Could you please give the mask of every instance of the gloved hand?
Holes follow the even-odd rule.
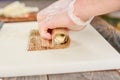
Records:
[[[50,17],[48,16],[53,15],[67,10],[69,5],[71,1],[72,0],[61,0],[57,1],[52,4],[46,8],[42,10],[39,12],[37,17],[38,21],[40,21],[46,18],[46,17]],[[61,5],[62,5],[62,6],[61,7]]]
[[[69,17],[68,12],[69,4],[74,0],[59,0],[48,7],[39,12],[37,17],[39,25],[39,30],[42,37],[47,39],[51,39],[51,35],[48,31],[48,29],[52,29],[62,27],[72,30],[79,30],[81,29],[77,29],[79,28],[74,26],[75,21],[71,20],[71,17]],[[112,1],[105,0],[101,0],[100,2],[97,0],[75,0],[78,2],[75,2],[74,8],[74,12],[72,12],[76,15],[75,16],[79,17],[81,20],[86,21],[93,16],[96,16],[108,13],[115,11],[120,10],[120,4],[119,0],[110,0]],[[111,4],[116,4],[114,5]]]
[[[60,27],[63,27],[68,29],[72,29],[73,28],[74,31],[74,28],[71,26],[75,25],[74,24],[69,17],[68,14],[67,10],[69,5],[71,1],[72,0],[60,0],[54,3],[48,7],[39,12],[37,16],[39,26],[39,30],[41,34],[41,36],[47,39],[51,39],[51,34],[47,32],[48,29],[52,29]]]

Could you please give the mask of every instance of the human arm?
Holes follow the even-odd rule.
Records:
[[[68,6],[70,0],[68,0],[68,1],[68,3],[67,4],[63,4],[62,6],[62,4],[58,6],[59,8],[57,9],[56,7],[54,10],[54,6],[46,10],[42,11],[39,13],[38,14],[39,32],[40,31],[42,37],[47,39],[51,39],[51,34],[46,30],[51,29],[62,27],[72,30],[74,30],[75,27],[72,27],[75,25],[73,21],[72,21],[68,15],[68,12],[66,6]],[[105,0],[100,0],[102,1],[94,0],[76,0],[76,2],[74,6],[75,7],[74,14],[82,20],[84,21],[88,20],[91,16],[96,16],[104,14],[115,11],[120,10],[120,1],[118,0],[109,0],[111,1]],[[53,12],[51,13],[47,11],[49,10],[53,10]],[[66,1],[67,3],[67,0],[59,0],[62,1],[65,3]],[[62,8],[60,7],[61,5],[62,7]],[[56,14],[51,14],[54,13]]]

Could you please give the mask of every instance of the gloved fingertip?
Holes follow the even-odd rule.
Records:
[[[50,33],[46,33],[46,36],[44,36],[48,39],[51,39],[52,37]]]
[[[42,38],[50,40],[51,38],[51,34],[49,33],[41,33],[41,36]]]

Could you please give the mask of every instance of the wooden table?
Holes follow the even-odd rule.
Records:
[[[105,71],[91,72],[76,73],[61,74],[46,75],[39,75],[33,76],[19,77],[4,78],[2,79],[5,80],[120,80],[120,74],[115,70],[111,71]]]
[[[111,70],[107,71],[102,71],[88,72],[73,73],[59,74],[42,75],[28,76],[17,77],[13,77],[3,78],[0,79],[7,80],[120,80],[120,71],[118,70]],[[36,3],[35,1],[31,1],[27,0],[28,1],[24,1],[27,5],[36,6],[37,6],[41,9],[55,1],[56,0],[36,0]],[[1,1],[0,3],[0,7],[2,7],[11,2],[9,1]],[[97,27],[97,25],[101,25],[96,22],[100,19],[97,20],[93,20],[92,25]]]

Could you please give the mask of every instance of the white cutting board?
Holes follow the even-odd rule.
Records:
[[[31,75],[53,74],[61,73],[76,72],[91,71],[102,70],[115,69],[119,69],[120,67],[120,56],[118,52],[112,47],[110,45],[107,41],[105,41],[103,37],[91,26],[90,25],[85,28],[84,30],[77,32],[70,32],[70,36],[72,40],[71,43],[70,47],[65,49],[50,50],[42,51],[27,51],[28,46],[28,42],[29,32],[31,29],[37,28],[37,23],[35,22],[26,22],[22,23],[8,23],[4,24],[4,25],[0,32],[0,77],[20,76]]]

